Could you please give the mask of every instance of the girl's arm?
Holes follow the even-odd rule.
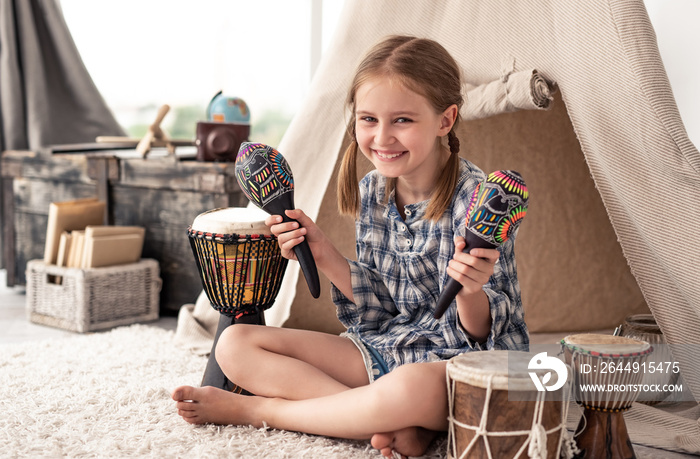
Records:
[[[488,296],[482,289],[494,272],[494,266],[499,256],[498,249],[472,249],[469,254],[462,252],[466,245],[463,237],[456,237],[455,242],[455,255],[448,265],[447,274],[462,284],[462,288],[456,298],[459,319],[462,326],[469,335],[477,342],[484,342],[488,336],[491,330],[492,321]]]
[[[350,301],[354,301],[351,280],[350,267],[347,260],[314,222],[299,209],[285,211],[287,216],[299,222],[282,222],[282,217],[278,215],[272,215],[265,220],[265,224],[271,229],[272,233],[276,236],[283,255],[286,259],[296,260],[293,248],[306,238],[317,266],[329,279]]]

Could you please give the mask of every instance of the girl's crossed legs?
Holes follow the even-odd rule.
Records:
[[[237,324],[226,329],[220,336],[216,351],[217,362],[228,379],[256,395],[268,397],[279,397],[293,400],[313,398],[332,394],[369,383],[361,353],[350,339],[320,332],[253,325]]]
[[[244,396],[210,387],[197,388],[186,386],[175,389],[172,395],[179,413],[187,422],[198,424],[208,423],[263,426],[263,422],[273,428],[351,439],[372,439],[372,445],[388,456],[393,449],[405,455],[422,455],[437,431],[447,430],[447,393],[445,379],[445,362],[403,365],[370,384],[361,354],[350,339],[318,332],[237,324],[222,333],[216,351],[217,361],[229,379],[258,395]]]

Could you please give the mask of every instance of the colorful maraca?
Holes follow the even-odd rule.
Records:
[[[237,181],[245,194],[254,204],[272,215],[280,215],[287,222],[294,221],[285,215],[285,210],[294,209],[294,184],[291,170],[286,160],[277,150],[264,144],[243,142],[240,147],[235,164]],[[293,248],[313,298],[318,298],[320,294],[320,286],[317,268],[308,244],[305,240]]]
[[[465,223],[467,230],[465,235],[466,245],[464,252],[468,252],[475,248],[497,248],[512,236],[526,214],[529,194],[523,179],[518,172],[507,170],[500,170],[491,173],[484,182],[478,185],[472,196]],[[463,286],[453,278],[449,278],[438,300],[434,316],[437,320],[442,316]]]

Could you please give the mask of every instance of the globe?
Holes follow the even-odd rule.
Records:
[[[211,101],[207,109],[207,116],[209,121],[214,122],[238,123],[245,124],[250,124],[250,112],[248,106],[244,100],[238,97],[225,96],[220,91]]]

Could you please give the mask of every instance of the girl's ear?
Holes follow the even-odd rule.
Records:
[[[455,103],[449,107],[442,113],[440,123],[440,127],[438,132],[438,136],[443,136],[448,134],[451,130],[457,118],[459,110],[457,105]]]

